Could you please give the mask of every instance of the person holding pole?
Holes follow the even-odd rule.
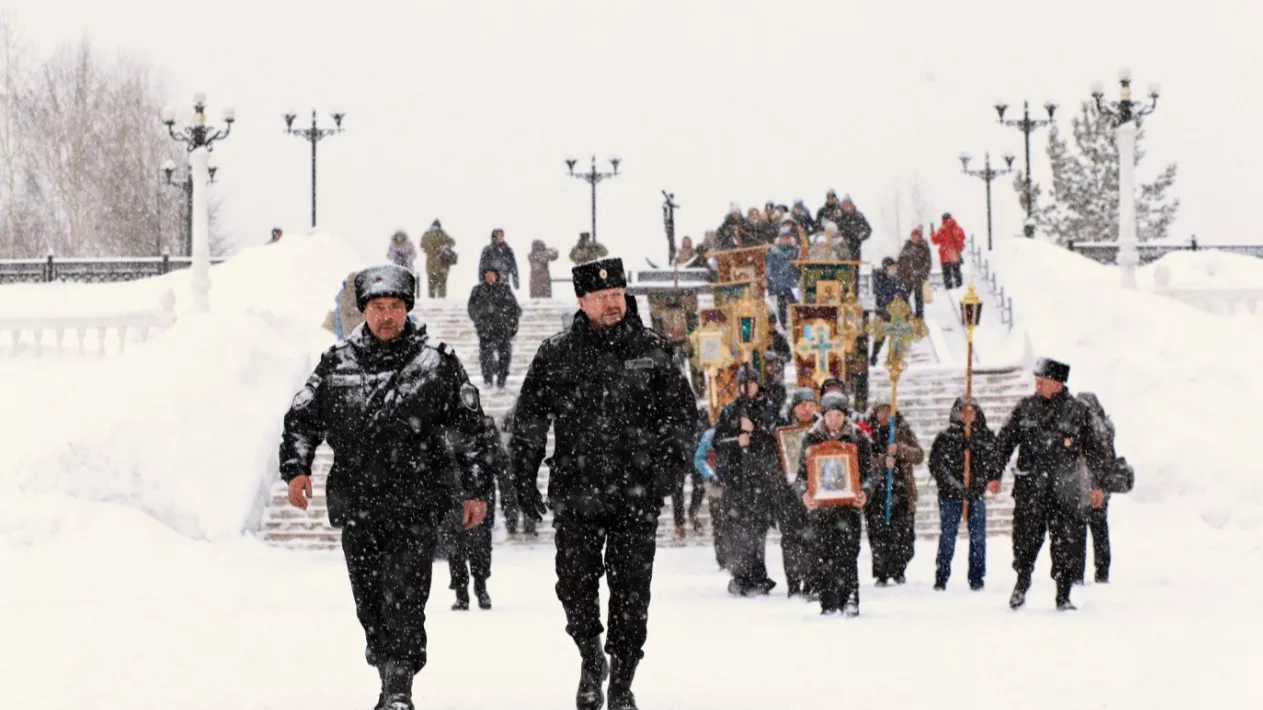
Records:
[[[987,484],[1000,478],[994,462],[995,436],[977,402],[961,397],[955,401],[951,410],[948,427],[935,437],[929,454],[929,470],[937,486],[940,521],[940,534],[936,560],[935,591],[945,591],[950,574],[961,519],[966,507],[969,547],[968,581],[971,589],[977,591],[983,589],[986,570],[986,515],[985,496]],[[966,463],[968,459],[972,469],[966,480]]]

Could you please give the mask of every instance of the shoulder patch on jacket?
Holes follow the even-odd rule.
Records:
[[[477,388],[470,383],[466,382],[460,387],[460,397],[463,405],[471,411],[477,412],[479,408],[479,394]]]

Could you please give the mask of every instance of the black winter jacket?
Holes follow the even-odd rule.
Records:
[[[592,328],[585,314],[577,312],[569,329],[549,338],[539,348],[526,375],[514,412],[510,457],[521,509],[539,519],[542,509],[537,480],[550,426],[555,428],[555,448],[549,464],[548,500],[555,512],[589,518],[609,513],[657,513],[676,480],[690,472],[696,440],[696,402],[688,381],[675,363],[671,344],[657,332],[646,328],[632,309],[617,325],[599,329]]]
[[[728,404],[721,412],[715,427],[713,446],[717,461],[717,474],[724,488],[724,501],[726,506],[739,510],[742,517],[748,520],[770,520],[783,478],[775,432],[778,423],[775,405],[761,393],[753,399],[742,397]],[[749,418],[754,426],[748,447],[740,447],[741,417]]]
[[[491,284],[482,281],[472,288],[466,311],[473,322],[479,338],[497,340],[513,338],[518,331],[521,309],[512,291],[506,283],[498,282]]]
[[[1090,410],[1064,390],[1048,399],[1034,394],[1020,401],[997,436],[995,464],[1002,470],[1017,450],[1017,479],[1014,490],[1015,497],[1021,499],[1050,493],[1067,481],[1083,475],[1088,467],[1082,462],[1107,460],[1113,457],[1107,442],[1102,441],[1093,422]],[[1086,483],[1095,488],[1101,488],[1101,470],[1090,471],[1091,480]]]
[[[937,485],[939,497],[950,500],[963,500],[966,493],[963,482],[966,441],[963,422],[954,417],[947,428],[936,436],[930,451],[929,470]],[[984,496],[987,483],[1000,480],[1002,470],[995,462],[995,435],[988,425],[981,409],[975,409],[975,416],[969,440],[970,460],[970,483],[968,494],[969,500],[978,500]]]
[[[330,524],[340,528],[350,515],[437,524],[455,498],[488,500],[493,483],[482,467],[486,453],[480,443],[484,417],[478,395],[453,350],[447,344],[429,338],[424,329],[407,320],[402,334],[387,342],[379,341],[364,324],[326,351],[285,416],[279,455],[281,476],[287,483],[300,475],[309,475],[317,446],[327,440],[336,457],[326,487]]]

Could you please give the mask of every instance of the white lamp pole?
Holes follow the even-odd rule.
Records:
[[[1149,93],[1152,102],[1148,105],[1131,99],[1131,73],[1125,68],[1120,71],[1120,100],[1116,102],[1104,102],[1104,91],[1099,83],[1093,85],[1092,93],[1097,111],[1111,120],[1116,129],[1116,137],[1119,159],[1119,213],[1117,262],[1120,268],[1123,288],[1136,289],[1136,269],[1139,263],[1137,224],[1135,197],[1135,167],[1137,120],[1155,110],[1158,96],[1158,85],[1150,84]]]
[[[225,107],[223,115],[227,127],[221,131],[206,127],[205,107],[206,95],[198,92],[194,97],[194,111],[192,125],[185,127],[178,133],[174,129],[175,120],[173,108],[167,107],[162,110],[162,121],[168,128],[172,138],[187,145],[190,159],[190,173],[193,186],[191,232],[192,240],[191,259],[193,296],[192,309],[194,313],[206,313],[209,309],[209,205],[207,191],[210,177],[209,166],[209,153],[213,148],[214,142],[227,137],[235,120],[235,111],[230,107]]]

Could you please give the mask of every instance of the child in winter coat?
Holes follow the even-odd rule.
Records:
[[[948,428],[935,437],[930,451],[929,470],[937,485],[939,498],[938,505],[941,525],[936,562],[935,590],[944,591],[948,581],[964,504],[968,503],[969,560],[968,577],[970,588],[976,591],[983,589],[985,573],[986,537],[986,511],[985,494],[988,483],[999,480],[1000,473],[994,463],[995,437],[976,401],[972,404],[972,415],[967,413],[965,397],[959,397],[950,411]],[[970,453],[970,486],[964,487],[964,461],[966,448]],[[969,438],[965,437],[965,423],[972,416]]]
[[[861,543],[860,539],[862,510],[873,489],[872,448],[868,441],[848,419],[847,397],[838,393],[829,393],[822,398],[823,417],[808,433],[803,441],[804,453],[800,465],[796,485],[808,510],[808,523],[812,538],[813,560],[816,566],[814,583],[820,595],[821,613],[826,614],[841,611],[848,617],[859,616],[858,560]],[[808,458],[811,447],[829,441],[839,441],[857,447],[860,487],[853,505],[823,506],[808,493]]]

